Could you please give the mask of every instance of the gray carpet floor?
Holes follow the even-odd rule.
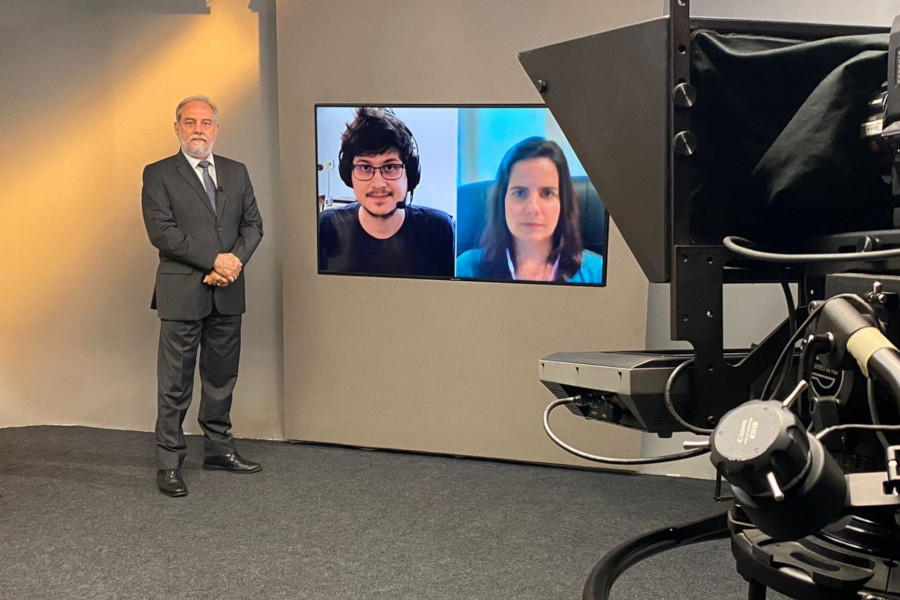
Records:
[[[579,599],[588,572],[606,551],[643,532],[708,516],[723,508],[712,501],[712,482],[305,444],[241,440],[241,454],[263,463],[263,471],[250,476],[200,469],[202,439],[189,437],[190,454],[183,471],[190,493],[186,498],[168,498],[156,491],[152,434],[76,427],[0,428],[0,596],[3,600],[110,599],[382,599],[386,600],[509,599],[530,600]],[[613,588],[612,600],[667,598],[746,599],[746,583],[736,574],[726,539],[682,548],[649,558],[626,573]]]

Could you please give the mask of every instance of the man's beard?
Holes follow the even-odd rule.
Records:
[[[363,205],[360,206],[373,218],[386,220],[391,217],[400,209],[396,206],[388,212],[383,214],[374,213],[367,208]]]
[[[208,158],[212,151],[212,143],[202,142],[202,147],[197,145],[191,145],[190,140],[186,140],[180,139],[180,144],[183,151],[189,156],[193,158],[202,159]]]

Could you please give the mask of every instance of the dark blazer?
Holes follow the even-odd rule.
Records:
[[[157,309],[159,318],[170,320],[200,320],[211,314],[214,300],[217,311],[228,316],[245,312],[245,280],[243,268],[236,281],[223,288],[202,284],[203,278],[212,270],[216,256],[221,253],[234,253],[245,267],[263,236],[262,223],[246,165],[214,154],[218,188],[216,212],[212,207],[200,180],[181,150],[176,155],[146,166],[143,172],[142,205],[143,218],[151,242],[159,251],[159,263],[151,308]]]

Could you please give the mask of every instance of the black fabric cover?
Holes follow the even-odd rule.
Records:
[[[698,169],[692,196],[691,233],[694,243],[719,243],[724,235],[741,235],[761,242],[786,243],[811,235],[892,227],[894,200],[875,157],[858,132],[868,113],[868,104],[886,81],[888,34],[846,36],[807,41],[701,30],[694,32],[691,48],[692,82],[697,90],[697,102],[692,110],[691,125],[699,141],[694,163]]]

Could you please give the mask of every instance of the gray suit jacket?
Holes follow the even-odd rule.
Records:
[[[217,211],[213,211],[202,183],[180,150],[176,155],[146,166],[143,172],[142,205],[143,218],[151,242],[159,251],[159,263],[151,308],[157,309],[159,318],[170,320],[199,320],[211,314],[214,300],[217,311],[228,316],[245,312],[245,279],[243,270],[235,282],[221,289],[201,283],[204,276],[211,272],[217,254],[232,252],[245,267],[263,236],[262,223],[247,169],[241,163],[216,155],[214,159],[218,186]]]

